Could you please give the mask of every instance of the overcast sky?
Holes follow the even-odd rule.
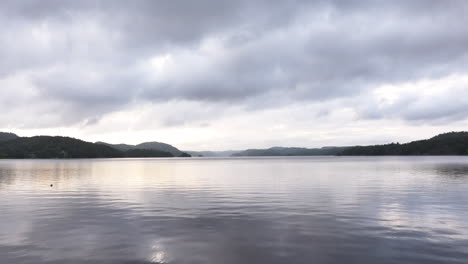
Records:
[[[215,150],[286,146],[315,146],[369,144],[426,138],[442,132],[468,129],[468,1],[434,0],[371,1],[251,0],[196,0],[120,1],[4,0],[0,2],[0,131],[11,131],[23,136],[42,134],[72,136],[91,141],[138,143],[144,141],[164,141],[186,150]]]

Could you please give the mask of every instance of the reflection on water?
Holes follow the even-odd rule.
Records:
[[[0,162],[0,263],[78,263],[331,263],[465,263],[468,258],[468,157],[358,157],[315,157],[306,158],[190,159],[68,160],[4,160]]]
[[[468,178],[468,164],[442,164],[444,165],[439,165],[434,168],[440,176],[450,178]]]

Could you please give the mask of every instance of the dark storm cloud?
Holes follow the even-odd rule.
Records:
[[[0,80],[11,79],[6,88],[0,88],[4,94],[13,92],[16,79],[26,78],[31,88],[31,97],[23,94],[16,107],[23,107],[31,101],[49,105],[46,109],[56,116],[54,125],[94,120],[107,113],[123,109],[136,103],[184,100],[237,104],[252,108],[270,107],[300,101],[320,102],[345,97],[357,98],[365,96],[381,85],[441,78],[454,73],[465,74],[468,62],[468,34],[466,30],[468,5],[465,1],[262,1],[214,1],[28,1],[1,1],[0,6],[0,21],[4,26],[0,31]],[[376,102],[371,102],[363,117],[383,118],[389,116],[411,120],[452,119],[468,108],[464,102],[456,101],[449,109],[439,104],[431,104],[426,97],[424,103],[432,107],[424,113],[404,104],[397,108],[372,107]],[[151,69],[151,61],[168,58],[159,69]],[[44,121],[44,126],[50,126],[50,121]]]

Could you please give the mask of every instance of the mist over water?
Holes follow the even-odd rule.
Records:
[[[468,157],[281,157],[280,158],[182,159],[26,160],[0,160],[0,263],[53,264],[112,263],[237,263],[465,263],[468,259]]]

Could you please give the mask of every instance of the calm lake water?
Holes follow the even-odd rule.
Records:
[[[0,263],[10,264],[25,263],[37,264],[46,263],[66,264],[97,263],[204,263],[208,264],[253,263],[425,263],[468,263],[468,157],[312,157],[306,158],[175,159],[73,160],[0,160]]]

